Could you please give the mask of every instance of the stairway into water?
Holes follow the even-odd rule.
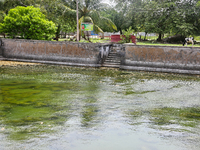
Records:
[[[107,57],[102,65],[103,67],[107,67],[118,68],[120,67],[121,60],[120,62],[120,57],[118,56],[116,51],[109,51],[111,52],[107,55],[109,56]]]

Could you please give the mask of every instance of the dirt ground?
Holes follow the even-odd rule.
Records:
[[[10,61],[0,61],[0,66],[9,66],[7,65],[11,66],[24,65],[37,65],[40,63],[34,63],[24,62]]]

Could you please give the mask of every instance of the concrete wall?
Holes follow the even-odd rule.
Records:
[[[2,53],[3,57],[9,60],[16,60],[32,62],[36,62],[58,64],[81,66],[101,67],[102,59],[102,55],[109,46],[109,51],[111,50],[117,52],[117,56],[120,57],[121,63],[120,68],[130,70],[150,71],[161,72],[177,73],[194,74],[200,74],[200,48],[194,47],[187,47],[153,46],[145,46],[129,44],[104,44],[68,42],[37,41],[35,40],[24,40],[2,39],[3,44],[0,48],[0,54]]]
[[[100,60],[99,51],[99,47],[103,45],[101,45],[92,43],[86,43],[68,42],[64,42],[42,41],[32,40],[10,39],[2,39],[3,43],[3,45],[1,48],[3,52],[3,57],[15,60],[20,59],[26,61],[26,60],[33,61],[41,62],[42,61],[45,63],[49,63],[52,61],[57,62],[61,62],[64,64],[68,65],[87,66],[92,66],[96,67],[100,66],[99,62]]]
[[[200,48],[192,47],[183,47],[157,46],[153,46],[125,45],[123,49],[124,53],[124,61],[122,64],[121,68],[123,69],[134,70],[151,71],[164,72],[177,73],[196,74],[200,74]]]
[[[3,54],[1,47],[3,46],[3,42],[1,38],[0,39],[0,58]]]

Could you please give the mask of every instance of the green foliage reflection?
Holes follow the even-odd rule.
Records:
[[[60,115],[57,113],[63,110],[68,111],[69,105],[67,102],[63,105],[62,99],[58,99],[58,94],[62,91],[68,88],[65,84],[51,83],[41,83],[37,81],[26,81],[19,79],[18,80],[14,79],[8,80],[1,80],[1,89],[0,104],[1,102],[0,111],[0,120],[1,118],[0,125],[2,126],[6,126],[7,129],[11,131],[14,130],[14,132],[10,132],[10,137],[16,137],[20,136],[20,139],[26,138],[31,136],[36,135],[40,132],[47,132],[51,131],[52,132],[51,128],[59,123],[64,123],[67,119],[69,115],[67,113]],[[19,136],[15,136],[16,133]],[[58,100],[55,102],[56,98]]]

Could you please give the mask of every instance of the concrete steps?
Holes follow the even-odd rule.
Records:
[[[108,56],[104,62],[102,66],[105,67],[119,68],[120,67],[120,63],[121,63],[119,56],[118,58],[117,52],[113,51],[111,51]]]

